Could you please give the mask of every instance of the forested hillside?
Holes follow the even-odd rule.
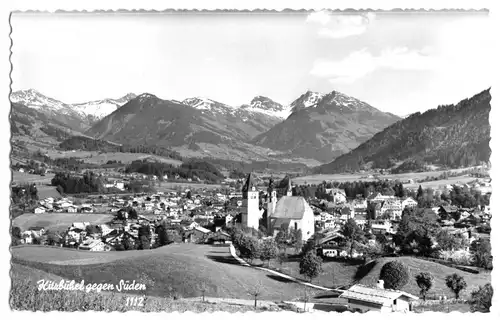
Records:
[[[490,136],[490,128],[489,119],[491,95],[488,89],[455,105],[440,106],[422,113],[418,112],[386,128],[352,151],[337,158],[332,162],[314,169],[318,173],[331,173],[358,170],[366,165],[377,168],[393,168],[398,161],[406,161],[406,167],[409,160],[417,160],[430,164],[438,164],[453,168],[478,165],[482,162],[489,162],[491,151],[489,146]]]

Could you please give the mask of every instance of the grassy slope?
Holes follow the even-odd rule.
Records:
[[[370,272],[360,281],[361,284],[370,285],[374,285],[379,278],[381,267],[387,262],[394,260],[398,260],[408,266],[410,271],[410,279],[408,283],[402,290],[418,296],[420,290],[417,285],[415,280],[415,276],[422,271],[427,271],[434,275],[435,280],[433,288],[429,291],[428,295],[445,295],[448,297],[453,297],[452,293],[445,284],[445,277],[454,273],[456,273],[464,277],[468,285],[468,287],[461,296],[465,298],[469,297],[471,291],[491,281],[491,274],[487,273],[477,274],[473,274],[449,267],[433,262],[410,257],[402,257],[398,258],[384,258],[380,259]]]
[[[40,226],[48,229],[52,231],[58,231],[65,230],[75,222],[88,222],[92,224],[100,224],[108,222],[113,219],[113,215],[109,214],[103,214],[93,213],[89,214],[69,213],[54,213],[36,214],[27,213],[15,218],[12,222],[13,226],[17,226],[21,228],[22,231],[26,230],[30,227]]]
[[[111,292],[92,293],[65,291],[38,291],[36,283],[40,279],[55,281],[64,280],[61,277],[33,268],[13,263],[11,273],[12,285],[10,293],[10,305],[13,309],[18,310],[51,311],[51,310],[68,311],[82,310],[107,311],[127,311],[132,310],[146,312],[157,312],[164,311],[171,312],[176,311],[183,312],[187,311],[202,312],[211,312],[215,311],[236,312],[255,311],[251,306],[238,305],[223,303],[212,304],[189,300],[176,300],[146,296],[142,307],[126,306],[126,294],[113,293]]]
[[[259,282],[262,286],[261,299],[270,300],[288,300],[301,297],[303,287],[297,284],[270,277],[268,273],[235,264],[233,259],[229,256],[228,247],[217,247],[187,244],[179,244],[148,251],[97,253],[110,258],[100,258],[109,261],[96,264],[79,264],[78,269],[73,265],[59,265],[47,263],[33,262],[33,260],[50,261],[48,257],[52,255],[52,260],[71,260],[88,259],[92,253],[42,247],[34,247],[30,250],[20,250],[16,247],[12,250],[14,257],[24,260],[32,260],[22,263],[70,279],[83,279],[87,282],[101,282],[118,283],[121,279],[145,283],[147,288],[145,294],[160,297],[169,297],[173,296],[188,297],[201,296],[199,285],[205,282],[207,289],[206,296],[229,298],[250,298],[249,293]],[[121,255],[120,259],[116,259],[117,255]]]

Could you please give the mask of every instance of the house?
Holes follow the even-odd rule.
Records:
[[[387,221],[383,222],[385,223],[372,223],[371,228],[372,233],[375,234],[380,234],[393,233],[393,228],[391,223]]]
[[[403,210],[407,207],[410,208],[414,208],[419,204],[413,198],[409,197],[405,199],[401,202],[401,208],[402,206]]]
[[[315,229],[314,214],[312,209],[303,197],[299,196],[283,196],[276,204],[275,210],[268,215],[268,230],[273,236],[284,226],[291,229],[297,230],[301,230],[302,234],[302,240],[306,241],[313,236]]]
[[[78,246],[79,251],[80,250],[95,251],[109,251],[111,250],[111,246],[98,239],[89,239],[87,240],[86,240]]]
[[[456,220],[458,220],[460,215],[459,214],[458,208],[455,206],[440,206],[438,212],[439,217],[444,220],[446,220],[450,218],[450,217]]]
[[[45,234],[45,229],[42,227],[34,226],[36,227],[30,227],[29,230],[35,237],[40,237]]]
[[[211,231],[203,227],[197,226],[193,228],[189,235],[190,237],[190,242],[201,243],[203,243],[207,241],[208,239],[209,234],[210,236]]]
[[[397,290],[384,289],[384,285],[383,280],[379,280],[376,287],[370,287],[356,284],[351,287],[340,295],[340,298],[347,299],[349,307],[353,309],[360,309],[364,312],[369,311],[394,312],[404,312],[404,313],[412,311],[412,302],[418,300],[419,298],[411,294]]]
[[[219,244],[231,243],[231,236],[227,233],[221,230],[220,230],[215,233],[209,238],[209,241],[213,243],[221,243]]]
[[[355,199],[352,204],[353,204],[353,206],[354,210],[358,212],[362,211],[366,211],[367,209],[367,200],[365,199],[357,198],[359,199]]]
[[[333,202],[336,204],[342,204],[346,202],[347,201],[345,191],[337,188],[334,188],[330,189],[326,189],[326,192],[331,194],[333,198]]]
[[[394,221],[397,217],[401,217],[402,213],[402,206],[401,201],[392,199],[386,201],[384,201],[380,209],[380,215],[384,215],[386,212],[390,212],[391,217]]]
[[[42,214],[46,212],[46,209],[43,207],[38,207],[34,209],[34,213],[37,214]]]

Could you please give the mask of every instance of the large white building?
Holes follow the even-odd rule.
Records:
[[[262,217],[262,212],[259,208],[259,193],[257,189],[256,190],[255,180],[252,173],[249,173],[247,177],[246,181],[242,189],[243,200],[242,203],[242,225],[246,227],[253,228],[258,230],[259,226],[259,221]]]
[[[312,209],[304,198],[300,196],[292,196],[291,181],[289,184],[286,196],[281,197],[277,202],[273,210],[269,211],[267,216],[268,222],[268,231],[271,235],[275,235],[281,228],[286,227],[292,230],[300,230],[302,234],[302,241],[306,241],[313,236],[315,229],[315,221],[314,214]],[[271,210],[274,205],[270,205]],[[272,190],[268,190],[272,194]],[[271,196],[271,203],[273,201]]]

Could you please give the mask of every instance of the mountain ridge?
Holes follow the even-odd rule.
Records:
[[[361,143],[369,139],[373,134],[400,119],[394,115],[383,112],[357,99],[335,91],[326,94],[308,91],[289,104],[290,114],[285,120],[264,133],[254,138],[251,142],[257,145],[280,151],[297,156],[309,157],[321,162],[327,162],[356,147]]]
[[[341,156],[329,163],[318,167],[313,170],[317,173],[333,173],[359,169],[369,163],[378,168],[389,168],[399,161],[412,161],[427,162],[452,167],[472,165],[488,161],[491,150],[489,146],[490,134],[489,113],[491,109],[491,97],[489,88],[454,105],[445,105],[422,112],[416,112],[386,128],[353,150]]]

